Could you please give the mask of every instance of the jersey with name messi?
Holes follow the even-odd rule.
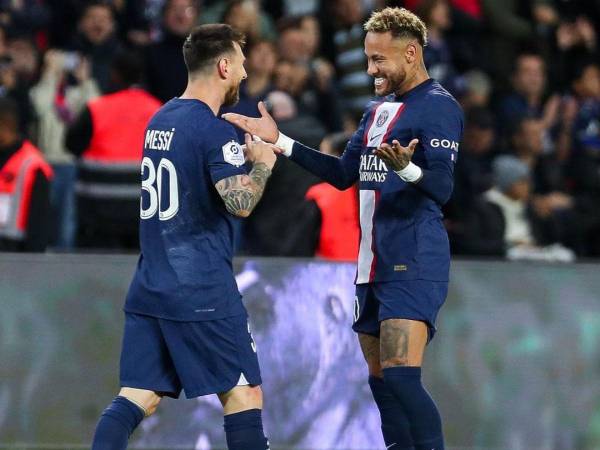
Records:
[[[331,158],[307,148],[296,142],[293,147],[291,159],[338,187],[343,189],[358,181],[360,199],[360,239],[356,283],[363,283],[421,279],[447,282],[449,275],[450,255],[448,238],[443,223],[442,206],[451,196],[453,185],[453,172],[463,131],[463,115],[461,107],[451,95],[435,80],[429,79],[401,96],[392,95],[370,105],[365,113],[357,130],[349,142],[341,158]],[[411,161],[423,170],[423,178],[416,183],[405,182],[386,166],[385,162],[372,153],[380,144],[397,140],[405,147],[415,138],[419,140]]]
[[[207,105],[197,100],[175,98],[163,106],[151,119],[146,130],[141,168],[142,180],[140,211],[140,237],[141,253],[136,271],[126,299],[125,311],[167,319],[185,321],[213,320],[246,313],[234,277],[232,266],[235,218],[228,213],[214,186],[219,180],[236,175],[246,174],[244,156],[233,127],[225,121],[215,116]]]

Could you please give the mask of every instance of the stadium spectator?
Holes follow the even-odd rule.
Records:
[[[159,40],[148,47],[146,62],[146,72],[149,91],[162,102],[166,102],[182,93],[187,83],[187,74],[182,53],[183,42],[198,21],[199,11],[196,0],[167,0],[164,5],[162,17],[162,36]]]
[[[232,21],[230,25],[238,29],[242,28],[253,32],[249,35],[256,39],[276,40],[277,35],[274,23],[274,19],[279,17],[273,14],[280,5],[267,5],[263,2],[258,0],[218,0],[210,2],[203,2],[203,6],[202,15],[200,19],[201,23],[209,23],[222,22],[225,16],[228,16],[228,21]],[[254,30],[258,32],[253,36]],[[279,3],[278,0],[274,3]]]
[[[454,188],[452,197],[444,209],[446,224],[453,249],[457,254],[464,251],[455,244],[461,242],[461,234],[464,233],[463,222],[470,212],[476,200],[480,195],[491,187],[492,183],[491,163],[495,152],[496,134],[494,117],[490,111],[484,108],[477,107],[467,111],[464,135],[454,173]]]
[[[304,18],[300,17],[284,21],[280,24],[279,55],[281,60],[277,66],[275,82],[277,89],[287,92],[294,98],[299,108],[317,118],[327,127],[328,131],[339,131],[342,127],[342,106],[339,93],[334,84],[335,71],[332,65],[326,59],[316,56],[317,46],[307,38],[306,24],[311,22],[309,17]]]
[[[535,53],[522,53],[516,60],[511,80],[513,92],[501,100],[498,119],[501,131],[505,134],[510,132],[523,117],[535,117],[541,119],[543,127],[547,131],[555,124],[559,116],[560,98],[555,94],[546,98],[547,81],[546,64],[540,55]]]
[[[583,16],[571,17],[566,17],[556,29],[556,53],[553,57],[554,72],[558,82],[561,87],[567,87],[568,83],[576,74],[578,65],[583,61],[588,60],[596,56],[598,44],[597,37],[597,32],[589,19]]]
[[[367,63],[363,47],[364,34],[363,26],[365,15],[360,0],[333,0],[329,2],[323,2],[323,5],[320,18],[325,56],[332,60],[336,68],[344,110],[348,113],[350,118],[358,123],[362,114],[365,106],[373,96],[373,79],[365,73],[365,68]]]
[[[455,85],[456,69],[454,66],[452,52],[445,36],[446,31],[452,26],[451,10],[449,0],[422,0],[418,5],[415,12],[426,24],[428,31],[428,44],[424,50],[425,63],[430,76],[438,81],[446,88],[455,91]]]
[[[526,17],[531,14],[530,5],[534,6],[543,3],[550,3],[544,0],[535,0],[531,2],[521,2],[517,0],[480,0],[487,25],[487,38],[484,42],[487,52],[480,52],[481,57],[490,59],[493,75],[502,89],[503,80],[508,78],[510,66],[523,42],[533,42],[537,36],[535,23]]]
[[[306,194],[306,199],[310,201],[318,211],[318,240],[314,255],[328,260],[351,261],[356,261],[358,254],[358,245],[360,232],[358,202],[358,189],[355,185],[343,191],[338,190],[328,183],[320,183],[310,187]],[[323,140],[320,149],[322,153],[340,156],[351,136],[346,133],[337,133],[328,136]]]
[[[71,59],[79,59],[84,56],[91,60],[92,74],[103,93],[109,92],[111,62],[121,46],[117,38],[114,11],[110,4],[102,1],[94,1],[86,4],[78,21],[78,30],[69,48],[75,54],[70,54]]]
[[[79,114],[89,100],[100,95],[100,89],[91,75],[90,63],[85,57],[77,61],[74,67],[68,53],[56,50],[50,50],[45,53],[43,70],[39,81],[29,92],[38,119],[36,133],[39,147],[53,167],[54,173],[51,196],[54,223],[53,230],[55,235],[53,241],[55,247],[68,250],[74,246],[76,216],[74,190],[76,171],[72,155],[68,153],[65,144],[66,129]]]
[[[0,25],[9,29],[14,33],[22,35],[33,35],[34,33],[43,31],[50,21],[50,11],[45,2],[37,0],[22,0],[18,1],[2,1],[0,4]]]
[[[600,66],[595,62],[591,61],[580,66],[573,82],[573,93],[575,94],[571,124],[572,131],[566,134],[572,136],[572,143],[570,166],[570,180],[573,186],[573,191],[578,201],[585,234],[586,252],[587,256],[600,256],[600,212],[598,208],[600,201]]]
[[[140,163],[146,126],[151,116],[160,108],[160,102],[138,86],[143,73],[143,59],[133,52],[122,52],[116,56],[111,67],[112,85],[117,88],[116,92],[102,96],[89,102],[79,117],[70,127],[67,134],[66,145],[70,152],[79,157],[78,180],[76,189],[77,201],[77,244],[82,247],[128,249],[138,248],[139,195]]]
[[[19,76],[19,67],[15,62],[9,50],[10,43],[4,56],[0,56],[0,97],[6,97],[12,99],[17,103],[19,110],[19,129],[22,134],[26,136],[30,134],[30,126],[34,118],[33,108],[30,101],[28,89],[30,88],[28,80]]]
[[[465,111],[467,111],[472,108],[489,108],[492,89],[492,82],[490,78],[485,72],[478,70],[470,70],[461,77],[459,91],[459,100]]]
[[[222,16],[222,22],[228,24],[244,34],[249,41],[260,39],[268,39],[273,40],[276,36],[272,21],[260,10],[260,3],[256,0],[230,0],[227,4]]]
[[[493,165],[494,186],[481,195],[475,203],[466,223],[464,241],[459,244],[468,254],[475,255],[505,256],[516,259],[572,260],[574,253],[558,243],[563,236],[559,235],[548,217],[540,216],[530,204],[531,194],[530,169],[528,165],[514,156],[504,155],[495,159]]]
[[[18,107],[13,100],[3,97],[0,101],[0,251],[18,251],[39,252],[44,251],[48,243],[49,231],[49,186],[53,171],[37,148],[21,136],[19,129]]]

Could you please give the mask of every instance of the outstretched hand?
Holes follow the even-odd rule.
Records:
[[[222,115],[224,119],[240,128],[254,136],[257,136],[263,140],[270,143],[275,143],[279,136],[279,131],[274,120],[267,110],[265,105],[262,101],[258,103],[258,107],[261,117],[259,118],[253,118],[235,113],[226,113]]]
[[[396,171],[406,168],[410,162],[416,147],[418,143],[418,139],[412,139],[407,147],[403,147],[397,140],[393,140],[391,146],[385,142],[379,147],[373,151],[375,155],[382,159],[391,170]]]

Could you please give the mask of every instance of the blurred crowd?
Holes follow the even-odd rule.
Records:
[[[417,13],[428,25],[429,41],[424,54],[430,76],[438,80],[461,102],[466,114],[465,131],[456,166],[454,195],[444,210],[453,254],[567,261],[600,256],[600,65],[599,54],[600,0],[202,0],[119,0],[86,2],[82,0],[0,0],[0,251],[78,250],[135,251],[138,244],[140,147],[127,145],[142,139],[145,122],[160,105],[183,92],[187,78],[181,50],[184,39],[197,23],[225,22],[246,33],[247,80],[241,86],[241,102],[230,110],[258,117],[257,101],[264,100],[283,133],[329,154],[340,154],[372,96],[372,80],[366,73],[362,25],[372,10],[388,6],[403,6]],[[333,259],[355,259],[359,232],[356,188],[339,193],[287,160],[279,158],[260,206],[240,227],[238,254],[276,256],[320,256]]]

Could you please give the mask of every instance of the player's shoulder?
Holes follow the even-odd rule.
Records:
[[[205,123],[206,127],[206,132],[205,134],[206,142],[213,144],[222,144],[227,141],[235,140],[237,142],[238,139],[236,131],[233,125],[220,117],[216,116],[212,116],[210,120]]]
[[[424,109],[427,111],[440,114],[441,112],[459,114],[462,118],[463,112],[462,107],[452,94],[451,94],[438,82],[433,79],[427,90],[424,91],[423,99],[424,101]]]

